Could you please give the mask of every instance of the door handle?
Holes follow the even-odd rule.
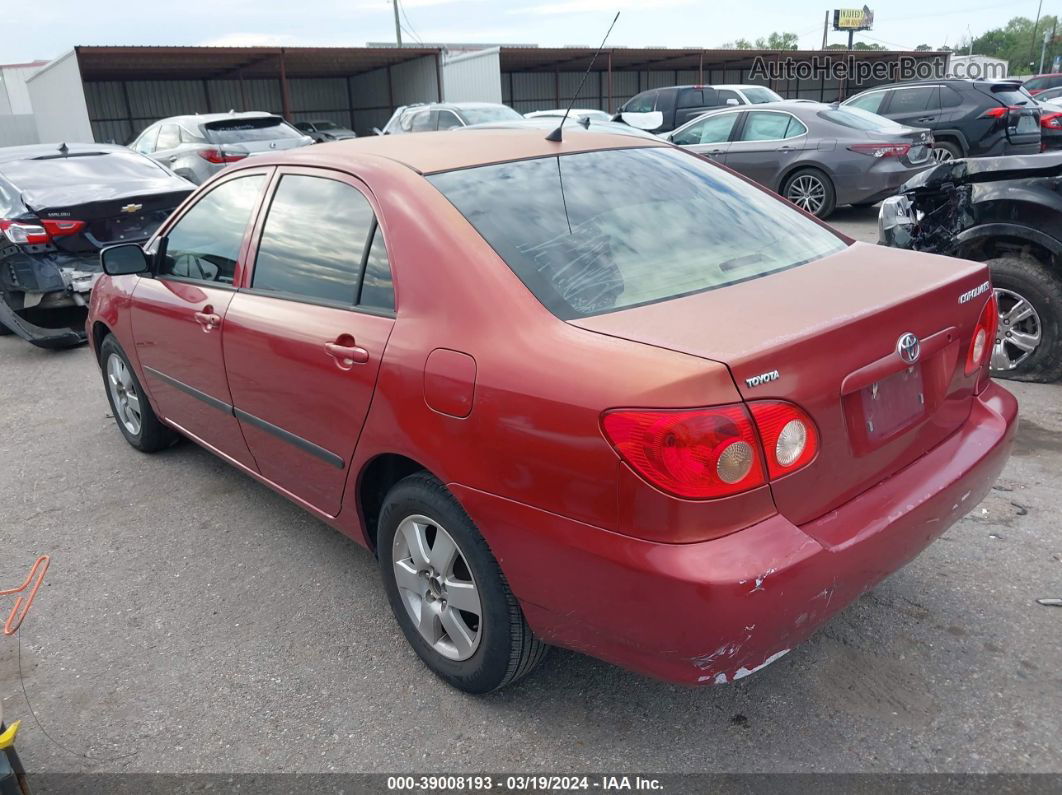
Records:
[[[178,156],[174,155],[175,156],[170,156],[168,159],[170,163],[176,162],[178,160]]]
[[[203,328],[203,332],[209,332],[219,326],[221,322],[221,317],[214,313],[211,306],[206,306],[203,311],[198,311],[194,313],[194,318]]]
[[[347,337],[349,344],[341,344],[337,342],[325,343],[324,347],[327,354],[333,358],[340,369],[348,370],[352,368],[354,364],[363,364],[368,362],[370,353],[364,348],[356,345],[352,338]]]
[[[928,117],[924,117],[916,119],[916,123],[922,123],[931,122],[935,120],[936,116],[932,116]]]

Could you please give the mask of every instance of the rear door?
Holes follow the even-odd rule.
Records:
[[[709,158],[725,162],[726,155],[731,145],[731,137],[743,112],[737,111],[730,111],[711,115],[687,125],[670,136],[671,142]]]
[[[892,89],[889,105],[886,110],[885,115],[897,122],[908,126],[923,127],[935,121],[940,112],[940,103],[939,86],[933,85],[907,87]]]
[[[383,231],[366,187],[352,177],[324,170],[287,168],[278,171],[269,205],[258,222],[256,259],[252,271],[227,309],[224,353],[236,416],[262,475],[311,506],[330,515],[338,514],[347,471],[371,401],[383,353],[394,322],[395,303]]]
[[[149,389],[163,418],[250,469],[256,469],[232,410],[232,399],[226,380],[222,347],[227,311],[246,260],[251,223],[269,179],[271,169],[238,172],[218,182],[186,209],[156,242],[156,277],[139,279],[131,306],[132,329],[137,355]]]
[[[724,162],[728,166],[767,187],[774,189],[779,187],[780,176],[791,162],[796,160],[807,144],[808,129],[801,121],[788,112],[769,110],[750,110],[745,113],[743,126],[731,145]]]
[[[166,123],[161,125],[155,147],[154,159],[172,169],[181,155],[182,140],[179,125],[172,123]]]

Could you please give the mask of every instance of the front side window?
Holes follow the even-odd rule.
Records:
[[[266,180],[265,175],[251,175],[222,183],[205,195],[181,217],[166,235],[165,257],[160,264],[159,275],[169,275],[205,281],[232,284],[237,260],[250,216]]]
[[[412,119],[410,129],[411,132],[429,131],[434,129],[434,125],[432,121],[432,111],[425,110],[417,113]]]
[[[749,111],[740,141],[769,141],[790,138],[805,134],[808,130],[799,120],[787,113],[780,113],[764,111]]]
[[[281,179],[269,207],[254,267],[252,288],[333,303],[348,307],[355,305],[361,268],[374,218],[372,207],[362,193],[346,183],[322,177],[286,174]]]
[[[683,89],[679,95],[677,107],[681,108],[700,107],[704,107],[704,92],[700,89]]]
[[[703,144],[720,143],[728,141],[739,114],[735,113],[726,113],[702,119],[672,136],[672,143],[682,146]]]
[[[438,111],[437,130],[449,130],[463,126],[461,122],[455,114],[447,110]]]
[[[737,92],[725,89],[721,89],[717,91],[718,100],[718,104],[723,105],[739,105],[744,104]]]
[[[843,240],[782,201],[700,158],[670,147],[647,147],[581,153],[496,164],[429,175],[428,180],[448,198],[542,303],[561,319],[582,317],[665,300],[760,277],[844,250]]]
[[[635,113],[645,113],[654,111],[657,92],[653,91],[649,91],[637,95],[629,101],[624,108],[624,112]]]
[[[851,107],[858,108],[873,113],[877,113],[882,104],[887,92],[883,91],[878,91],[865,94],[857,97],[843,104],[846,107]]]

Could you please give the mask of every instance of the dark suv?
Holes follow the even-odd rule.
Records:
[[[686,85],[651,89],[635,95],[620,108],[620,113],[641,113],[660,112],[663,117],[663,124],[651,131],[657,133],[670,132],[707,111],[718,107],[758,104],[781,101],[782,97],[767,87],[756,85]]]
[[[863,92],[841,103],[884,116],[905,125],[930,128],[934,136],[934,157],[939,161],[968,157],[1039,153],[1041,144],[1040,109],[1029,93],[1018,82],[946,79],[879,86]]]

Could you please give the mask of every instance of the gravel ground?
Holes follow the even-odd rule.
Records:
[[[1036,604],[1037,597],[1062,597],[1062,546],[1056,518],[1062,513],[1062,393],[1059,386],[1015,385],[1024,418],[1015,454],[991,496],[911,564],[852,605],[805,644],[760,673],[726,687],[690,690],[651,681],[577,654],[555,650],[531,677],[501,693],[476,699],[454,691],[430,675],[406,645],[389,612],[369,553],[190,443],[151,457],[129,449],[115,427],[89,350],[49,353],[7,336],[0,342],[0,584],[16,583],[39,552],[54,556],[46,585],[21,632],[21,668],[30,701],[52,742],[29,715],[19,680],[18,643],[0,637],[0,694],[7,719],[25,718],[18,743],[25,765],[36,771],[608,771],[1062,771],[1058,740],[1062,726],[1062,610]],[[836,224],[860,239],[874,240],[874,210],[839,210]]]

